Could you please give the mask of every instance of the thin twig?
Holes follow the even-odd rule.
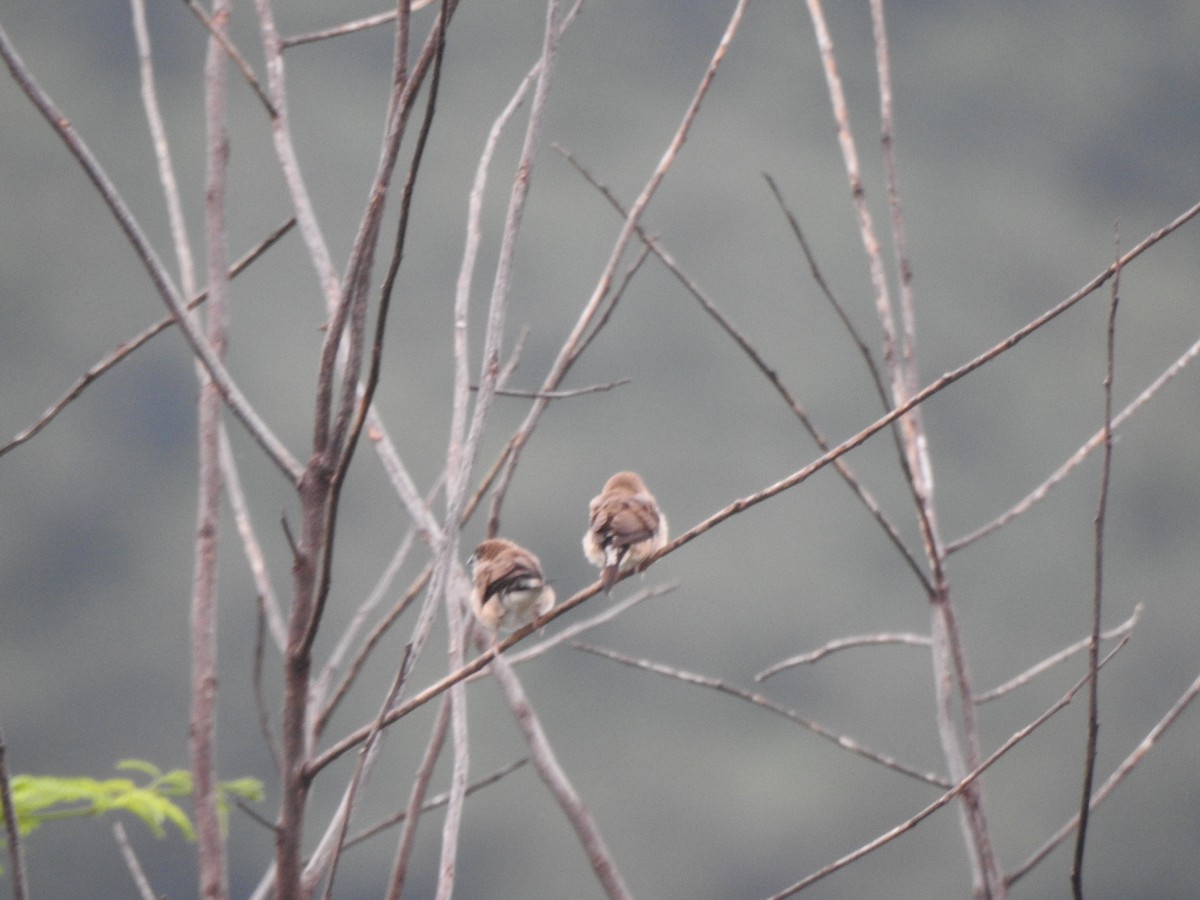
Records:
[[[331,900],[339,860],[347,838],[349,826],[354,810],[358,790],[364,784],[370,768],[370,761],[377,752],[382,735],[382,718],[403,689],[409,666],[409,660],[406,653],[398,668],[392,684],[381,706],[374,732],[364,743],[349,783],[346,788],[339,815],[331,825],[331,829],[336,831],[336,839],[329,854],[328,862],[317,866],[318,853],[313,854],[306,876],[315,881],[320,870],[328,868],[328,876],[324,894],[325,900]]]
[[[609,391],[617,387],[631,383],[631,379],[623,378],[615,381],[574,389],[554,391],[529,391],[507,388],[497,388],[494,393],[498,396],[512,397],[530,399],[565,399],[589,394]],[[478,385],[472,384],[468,388],[474,392],[479,389]]]
[[[1004,526],[1027,511],[1042,500],[1097,448],[1103,445],[1105,438],[1105,429],[1101,428],[1069,457],[1052,475],[1032,492],[993,521],[946,545],[946,554],[956,552]],[[1179,375],[1190,362],[1200,355],[1200,339],[1194,343],[1117,415],[1112,419],[1111,430],[1115,431],[1147,402],[1167,383]]]
[[[451,900],[457,875],[458,846],[461,834],[469,772],[470,751],[465,684],[460,682],[451,687],[446,697],[450,707],[450,721],[453,753],[450,790],[442,830],[441,852],[439,862],[436,900]],[[443,596],[446,604],[449,648],[449,660],[451,668],[461,666],[466,654],[466,637],[469,626],[464,619],[464,606],[461,593],[448,589]]]
[[[409,607],[415,599],[428,584],[432,569],[428,565],[411,584],[404,594],[372,630],[358,649],[343,678],[325,706],[321,708],[314,723],[314,735],[323,734],[329,720],[356,680],[376,646],[393,624]]]
[[[386,24],[397,18],[396,10],[389,11],[349,22],[318,31],[288,37],[281,39],[281,46],[286,49],[291,47],[354,33]],[[417,11],[430,5],[436,0],[414,0],[411,6],[411,11]]]
[[[929,647],[932,639],[927,635],[908,633],[879,633],[835,639],[814,650],[793,656],[771,666],[755,675],[755,681],[762,682],[775,675],[790,668],[814,663],[834,653],[857,647],[896,644],[924,647]]]
[[[170,229],[180,271],[180,284],[182,292],[190,297],[196,290],[195,266],[165,127],[157,97],[154,74],[150,34],[146,21],[144,0],[131,0],[133,30],[138,51],[140,84],[143,106],[150,132],[166,207]]]
[[[1008,738],[1001,746],[943,795],[910,818],[858,848],[771,897],[769,900],[784,900],[852,863],[911,830],[922,821],[954,800],[971,783],[975,781],[995,763],[1059,711],[1067,706],[1089,679],[1085,675],[1067,693],[1031,722]],[[1119,645],[1106,657],[1105,662],[1119,650]]]
[[[157,322],[134,337],[121,343],[115,350],[93,365],[53,404],[30,426],[0,447],[0,457],[24,443],[39,433],[96,380],[158,334],[177,323],[177,315],[171,314]],[[294,225],[294,219],[290,219],[261,241],[229,269],[229,278],[233,279],[255,261]],[[185,307],[189,310],[195,309],[209,297],[206,289],[191,298]]]
[[[260,594],[257,599],[256,630],[252,674],[252,683],[258,715],[260,729],[277,773],[282,772],[282,758],[271,726],[269,708],[266,698],[262,676],[265,657],[265,644],[266,622],[265,601]]]
[[[198,326],[186,312],[185,306],[168,273],[130,210],[93,154],[66,117],[37,83],[13,47],[5,30],[0,26],[0,54],[14,79],[76,159],[101,196],[147,272],[160,296],[177,317],[188,344],[220,390],[225,402],[276,466],[295,484],[299,481],[303,468],[255,411],[211,346]]]
[[[1106,373],[1104,381],[1104,446],[1101,468],[1100,494],[1094,525],[1094,577],[1091,632],[1089,643],[1089,687],[1087,729],[1082,792],[1080,803],[1079,820],[1070,878],[1074,900],[1083,900],[1083,866],[1096,761],[1099,724],[1098,693],[1098,668],[1102,617],[1104,538],[1108,498],[1110,489],[1113,448],[1112,433],[1114,371],[1115,365],[1116,318],[1119,304],[1120,268],[1119,235],[1116,249],[1117,267],[1111,283],[1111,296],[1107,326],[1106,355]]]
[[[783,706],[760,694],[744,690],[717,679],[643,659],[637,659],[611,650],[573,641],[573,647],[620,663],[687,683],[709,688],[745,701],[776,714],[800,726],[850,752],[912,778],[936,786],[946,788],[952,785],[952,781],[936,773],[922,772],[891,757],[867,748],[852,738],[829,729],[819,723]]]
[[[414,821],[414,817],[406,811],[402,811],[367,828],[348,839],[346,843],[348,848],[366,840],[398,824]],[[470,795],[499,781],[528,763],[528,757],[523,757],[494,771],[490,774],[471,783],[467,789],[467,794]],[[449,802],[449,792],[443,792],[423,801],[419,808],[420,815],[442,807]]]
[[[574,831],[605,894],[612,900],[625,900],[632,897],[621,876],[597,825],[560,765],[536,714],[516,674],[506,659],[499,657],[493,662],[493,673],[529,745],[533,764],[542,780],[558,802]]]
[[[1198,677],[1147,734],[1134,750],[1128,755],[1103,784],[1091,797],[1090,809],[1094,809],[1105,800],[1148,754],[1165,733],[1178,719],[1200,693],[1200,677]],[[1010,885],[1028,873],[1065,840],[1078,827],[1079,817],[1078,812],[1068,821],[1021,865],[1012,871],[1008,878]]]
[[[562,16],[559,0],[548,0],[543,39],[522,147],[507,206],[490,299],[480,370],[479,385],[469,429],[460,454],[450,457],[447,482],[463,489],[454,506],[448,506],[448,520],[454,529],[469,498],[465,484],[477,456],[498,382],[500,350],[510,294],[516,247],[541,138],[559,44],[583,3],[578,1],[566,17]],[[466,338],[466,313],[462,305],[469,292],[469,284],[464,288],[461,271],[456,289],[455,330],[456,360],[461,358],[461,344]],[[462,363],[456,365],[454,406],[461,418],[466,405],[467,383]],[[487,531],[489,538],[496,535],[496,518],[490,516]],[[482,200],[473,194],[472,205]]]
[[[211,16],[194,0],[182,0],[223,49],[231,61],[236,65],[244,79],[255,93],[270,117],[276,117],[277,111],[249,65],[223,29],[216,26]]]
[[[10,876],[13,887],[13,900],[24,900],[28,895],[23,860],[23,845],[20,838],[19,825],[12,795],[10,778],[7,765],[7,750],[2,731],[0,734],[0,804],[2,808],[6,839],[10,864]]]
[[[403,256],[414,186],[419,172],[436,108],[445,42],[442,24],[448,19],[445,8],[438,20],[439,28],[431,80],[424,115],[402,193],[398,225],[391,259],[381,288],[367,377],[365,383],[345,392],[332,438],[332,446],[339,449],[331,478],[321,545],[324,551],[321,555],[316,599],[305,642],[310,649],[318,630],[332,583],[332,557],[342,488],[377,389],[382,368],[384,339],[394,285]],[[352,361],[356,352],[351,349],[343,376],[346,388],[357,378],[359,365]],[[392,106],[401,105],[405,83],[397,74]],[[361,343],[362,328],[354,326],[351,346]],[[365,314],[366,286],[364,282],[358,302]],[[398,56],[395,65],[397,71],[404,69],[404,60]],[[378,190],[382,194],[386,189],[387,181],[380,178]],[[371,253],[364,250],[364,266],[369,266]],[[353,290],[358,280],[348,280],[348,284]],[[394,138],[398,148],[402,130]]]
[[[1026,684],[1042,673],[1065,661],[1078,652],[1089,648],[1091,641],[1090,637],[1086,637],[1053,654],[1006,682],[987,692],[976,695],[976,702],[980,704],[997,699]],[[1132,614],[1125,622],[1110,630],[1101,634],[1102,640],[1110,640],[1125,636],[1133,630],[1143,610],[1143,604],[1137,603]]]
[[[121,822],[118,820],[113,823],[112,830],[119,849],[136,887],[141,900],[154,900],[158,897],[152,888],[129,840],[126,831]]]
[[[450,723],[451,701],[448,695],[443,699],[436,717],[422,758],[410,788],[408,804],[403,812],[384,823],[365,830],[346,842],[347,847],[399,821],[405,822],[398,841],[386,900],[401,900],[419,819],[425,809],[424,798],[443,747],[446,733]]]
[[[243,549],[243,553],[255,584],[259,604],[277,651],[283,653],[286,643],[286,626],[281,606],[268,570],[264,553],[251,519],[249,507],[226,429],[222,423],[219,435],[219,454],[225,494],[229,501]]]
[[[543,655],[551,649],[565,642],[572,641],[575,637],[600,625],[613,620],[631,608],[647,600],[655,598],[676,590],[679,586],[679,582],[673,581],[664,584],[640,590],[621,601],[582,621],[556,632],[551,636],[518,653],[505,654],[509,664],[515,667]],[[477,673],[477,677],[486,673]]]

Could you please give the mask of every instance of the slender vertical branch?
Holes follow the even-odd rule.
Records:
[[[0,734],[0,805],[2,809],[6,840],[10,864],[10,875],[13,893],[13,900],[24,900],[27,896],[23,857],[23,847],[21,842],[17,817],[13,802],[10,779],[7,766],[6,747],[2,731]]]
[[[223,483],[220,458],[221,395],[200,364],[196,364],[201,385],[199,404],[199,500],[191,615],[192,666],[192,712],[189,730],[201,897],[214,900],[227,896],[228,890],[223,838],[219,814],[216,768],[217,638],[217,591],[219,528]],[[217,357],[223,356],[228,337],[229,294],[225,200],[228,147],[226,112],[227,74],[225,52],[215,37],[209,39],[205,70],[207,157],[205,212],[209,301],[207,307],[207,339]],[[229,0],[215,0],[212,21],[214,30],[221,33],[228,28]]]
[[[413,780],[402,829],[393,863],[393,867],[385,900],[401,900],[407,875],[409,861],[415,841],[417,827],[424,804],[424,798],[442,749],[450,721],[450,701],[447,697],[442,703],[431,731],[424,755]]]
[[[1098,672],[1102,614],[1104,534],[1113,452],[1112,430],[1113,410],[1113,387],[1115,359],[1116,318],[1119,301],[1120,251],[1118,242],[1116,255],[1117,265],[1112,282],[1106,340],[1106,373],[1104,381],[1104,429],[1100,492],[1094,526],[1094,576],[1092,610],[1092,627],[1088,654],[1089,662],[1088,718],[1082,793],[1070,881],[1075,900],[1083,900],[1083,865],[1091,803],[1097,751],[1098,722]]]

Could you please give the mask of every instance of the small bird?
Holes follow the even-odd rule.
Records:
[[[556,599],[554,589],[545,581],[540,562],[534,554],[511,541],[497,538],[485,540],[477,546],[468,562],[472,577],[471,608],[477,619],[494,633],[506,633],[516,630],[552,609]]]
[[[666,518],[640,476],[633,472],[625,471],[609,477],[601,494],[591,500],[589,526],[583,537],[584,554],[592,564],[602,569],[601,580],[604,591],[609,592],[616,581],[620,571],[631,569],[665,546],[668,540],[668,526]]]

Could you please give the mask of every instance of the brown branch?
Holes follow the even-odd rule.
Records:
[[[1053,654],[1006,682],[987,692],[975,696],[977,704],[988,702],[999,698],[1022,686],[1044,672],[1066,660],[1076,653],[1089,648],[1091,641],[1090,636],[1085,638]],[[1137,603],[1131,617],[1119,626],[1101,634],[1102,640],[1112,640],[1129,634],[1135,626],[1143,610],[1143,604]]]
[[[1045,481],[1032,492],[1004,513],[989,523],[946,545],[946,554],[956,552],[1006,525],[1042,500],[1097,448],[1103,445],[1105,438],[1105,429],[1101,428],[1079,448]],[[1200,354],[1200,339],[1193,344],[1116,416],[1111,420],[1111,430],[1114,431],[1121,426],[1165,385],[1183,371],[1186,366]]]
[[[1089,806],[1092,810],[1099,806],[1150,752],[1165,733],[1200,694],[1200,678],[1197,678],[1139,744],[1113,772],[1101,787],[1092,795]],[[1065,840],[1077,827],[1080,819],[1078,812],[1021,865],[1012,871],[1008,878],[1009,884],[1014,883],[1029,872]]]
[[[132,338],[122,342],[115,350],[90,367],[79,380],[74,383],[63,396],[48,408],[37,421],[0,448],[0,456],[28,441],[49,424],[94,381],[139,349],[151,339],[178,322],[178,315],[172,314],[161,319]],[[253,247],[228,269],[228,279],[235,278],[260,257],[295,225],[294,217],[280,225]],[[184,307],[192,311],[209,298],[208,288],[193,296]]]
[[[424,798],[440,755],[450,722],[451,702],[449,697],[444,697],[430,734],[425,751],[410,788],[408,803],[404,811],[392,819],[368,829],[346,842],[347,847],[401,821],[405,822],[398,843],[386,896],[387,900],[401,900],[412,850],[415,842],[417,824],[421,815],[426,809]]]
[[[53,404],[30,426],[0,447],[0,457],[30,440],[54,420],[66,407],[86,390],[92,383],[158,334],[177,323],[178,317],[173,314],[162,319],[132,338],[123,342],[111,353],[93,365]],[[229,278],[233,279],[255,261],[294,225],[295,219],[289,219],[256,245],[229,269]],[[192,310],[209,298],[206,289],[188,300],[185,309]]]
[[[389,11],[355,20],[318,31],[288,37],[281,39],[281,46],[285,49],[295,46],[350,34],[386,24],[397,18],[397,10]],[[415,0],[411,5],[411,11],[417,11],[430,5],[436,0]]]
[[[23,861],[23,846],[20,837],[19,826],[11,792],[11,782],[7,766],[6,745],[1,731],[0,734],[0,804],[2,808],[6,839],[10,864],[10,875],[13,887],[13,900],[26,900],[27,890]]]
[[[813,280],[842,323],[862,358],[884,409],[890,408],[891,402],[883,376],[868,344],[827,282],[812,250],[795,215],[787,205],[782,193],[771,176],[764,172],[764,177],[788,223],[806,260]]]
[[[606,392],[618,387],[631,383],[631,379],[623,378],[615,381],[574,389],[555,391],[527,391],[505,388],[497,388],[494,392],[496,396],[500,396],[530,399],[565,399],[595,393]],[[476,391],[480,388],[474,384],[469,386],[470,391]]]
[[[932,644],[930,636],[908,633],[881,633],[836,639],[814,650],[791,657],[773,665],[755,675],[755,681],[762,682],[775,675],[790,668],[814,663],[834,653],[857,647],[896,644],[912,646],[928,647]]]
[[[951,802],[996,762],[1058,712],[1067,706],[1089,679],[1085,675],[1066,694],[1030,723],[1010,736],[1001,746],[943,795],[910,818],[846,855],[772,896],[768,900],[781,900],[793,896],[806,888],[854,862],[911,830],[922,821]],[[1121,648],[1117,647],[1111,652],[1105,661]]]
[[[276,109],[255,75],[252,69],[223,28],[216,25],[213,18],[194,0],[182,0],[239,70],[244,79],[260,100],[269,116],[273,118],[278,114]]]
[[[197,366],[200,383],[197,435],[199,477],[194,572],[191,603],[191,683],[192,705],[188,734],[193,788],[192,794],[198,850],[199,895],[207,900],[228,897],[228,878],[216,772],[218,560],[223,483],[220,446],[222,402],[219,390],[202,367]],[[227,223],[225,203],[228,163],[227,81],[225,57],[217,39],[208,40],[204,73],[206,131],[205,232],[210,299],[207,308],[207,340],[218,360],[223,357],[229,339],[229,283],[227,277]],[[215,0],[213,20],[214,33],[227,29],[230,11],[228,0]]]
[[[1102,615],[1104,535],[1108,498],[1111,480],[1112,450],[1113,387],[1115,363],[1116,318],[1119,303],[1120,267],[1120,253],[1118,236],[1116,269],[1111,283],[1111,298],[1107,326],[1106,357],[1106,375],[1104,381],[1104,449],[1102,458],[1100,492],[1094,526],[1094,582],[1092,604],[1092,622],[1088,656],[1089,662],[1089,686],[1087,731],[1082,792],[1077,833],[1070,878],[1074,900],[1083,900],[1083,865],[1096,760],[1099,725],[1098,692],[1098,670]]]
[[[123,859],[142,900],[155,900],[158,896],[153,890],[135,853],[122,824],[119,820],[113,823],[112,830]]]
[[[935,773],[923,772],[906,765],[887,755],[871,750],[848,736],[833,731],[820,724],[776,703],[763,695],[738,688],[720,680],[642,659],[636,659],[604,648],[573,642],[576,648],[620,663],[691,684],[702,686],[746,701],[780,716],[854,754],[920,781],[947,789],[953,782]]]
[[[317,853],[310,861],[306,877],[314,881],[318,880],[321,869],[327,868],[329,872],[324,894],[325,900],[331,900],[339,860],[346,843],[350,821],[353,815],[358,790],[364,782],[370,765],[369,761],[377,752],[382,731],[382,719],[402,690],[409,670],[410,661],[407,649],[376,719],[373,732],[364,743],[344,795],[339,813],[332,826],[336,831],[336,837],[326,865],[317,866]]]
[[[258,715],[259,726],[276,772],[282,773],[282,762],[280,752],[270,722],[269,707],[266,698],[262,676],[265,653],[266,615],[264,599],[260,594],[257,599],[258,605],[256,620],[256,629],[252,673],[252,683]]]
[[[402,811],[365,829],[347,840],[347,847],[352,847],[398,824],[412,822],[415,818],[406,811]],[[528,757],[523,757],[494,771],[490,774],[471,783],[467,789],[468,796],[499,781],[528,763]],[[442,807],[448,803],[449,795],[446,791],[432,797],[422,803],[419,809],[420,815]]]
[[[100,195],[149,275],[156,290],[178,319],[185,338],[194,354],[213,380],[229,408],[243,424],[271,461],[295,484],[304,470],[255,411],[205,337],[197,324],[187,315],[184,304],[165,268],[130,210],[93,154],[66,117],[37,83],[11,44],[6,31],[0,26],[0,54],[17,84],[47,121],[75,158]]]
[[[193,295],[196,289],[195,266],[176,178],[171,158],[165,126],[157,98],[150,35],[145,16],[145,0],[131,0],[132,22],[139,62],[139,76],[143,106],[159,172],[170,229],[180,271],[180,286],[184,295]]]
[[[542,780],[559,804],[573,829],[605,894],[612,900],[624,900],[632,897],[621,876],[597,825],[560,765],[537,716],[524,691],[519,679],[506,659],[499,657],[493,663],[493,673],[529,745],[533,764]]]

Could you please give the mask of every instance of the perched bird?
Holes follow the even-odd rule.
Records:
[[[540,562],[534,554],[509,540],[489,539],[479,543],[468,562],[472,577],[471,605],[473,613],[480,622],[494,632],[512,632],[550,611],[556,600],[554,589],[545,581]]]
[[[592,564],[602,569],[601,582],[606,593],[610,591],[621,571],[633,568],[666,545],[668,538],[668,526],[666,517],[640,477],[634,472],[624,471],[609,477],[601,494],[591,500],[589,526],[583,537],[584,554]]]

